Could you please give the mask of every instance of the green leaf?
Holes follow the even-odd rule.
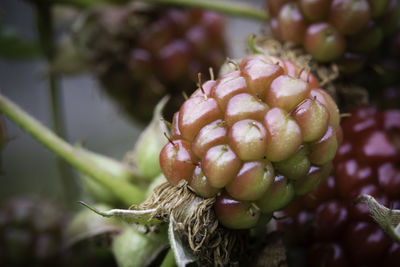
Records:
[[[94,212],[104,217],[113,218],[117,218],[127,223],[132,224],[153,225],[157,225],[163,222],[157,219],[153,217],[156,212],[156,209],[140,210],[113,209],[106,211],[101,211],[95,208],[90,206],[84,202],[80,201],[80,203],[88,208]]]
[[[119,267],[144,267],[150,265],[158,255],[162,251],[168,247],[168,241],[166,237],[166,232],[161,232],[157,233],[153,232],[150,232],[146,234],[141,232],[133,227],[127,227],[124,232],[120,234],[114,239],[112,249],[117,262]]]
[[[109,233],[113,233],[122,231],[122,226],[120,222],[119,222],[114,219],[108,219],[101,217],[89,210],[85,209],[77,213],[67,227],[66,233],[67,243],[69,246],[74,244],[82,240],[87,239],[104,234]],[[101,204],[97,204],[95,207],[99,209],[109,209],[108,205]]]
[[[170,219],[168,231],[168,235],[172,251],[173,251],[176,263],[179,267],[184,267],[191,263],[196,261],[197,259],[194,255],[193,253],[187,245],[187,242],[184,242],[182,234],[178,231],[177,230],[179,226],[179,222],[177,224],[171,215]]]
[[[368,207],[370,211],[371,215],[377,223],[381,226],[384,231],[386,231],[391,238],[398,243],[400,243],[400,210],[390,209],[378,203],[375,198],[369,195],[361,195],[356,201],[356,203],[360,202],[364,202]]]
[[[40,54],[40,49],[37,43],[31,42],[24,40],[21,36],[15,29],[8,26],[0,25],[0,57],[8,59],[17,60],[22,60],[33,59],[37,58]]]

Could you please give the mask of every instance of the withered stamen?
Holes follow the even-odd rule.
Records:
[[[296,110],[296,109],[306,102],[309,98],[306,98],[304,99],[294,107],[292,109],[288,114],[290,115],[294,115],[293,114]]]
[[[301,68],[298,74],[298,77],[296,77],[300,79],[302,72],[306,69],[304,67],[302,68]],[[308,78],[308,77],[307,76],[307,78]],[[308,82],[308,81],[307,80],[307,82]]]
[[[239,64],[235,61],[232,59],[228,57],[227,60],[227,62],[233,65],[234,65],[235,69],[235,70],[239,70]]]
[[[349,117],[353,116],[352,115],[351,113],[341,113],[340,116],[340,118]]]
[[[212,67],[209,67],[209,72],[211,81],[212,80],[216,79],[215,78],[214,72]]]
[[[199,166],[199,162],[196,162],[198,163],[191,161],[187,160],[185,161],[184,162],[184,163],[189,164],[191,164],[195,166]]]
[[[163,118],[159,119],[170,129],[172,129],[172,123]]]
[[[182,91],[182,94],[185,100],[187,100],[189,98],[186,92],[184,91]]]
[[[204,99],[207,100],[207,96],[202,84],[202,75],[199,71],[198,76],[198,85],[202,92],[204,96]]]
[[[167,134],[168,133],[164,132],[164,136],[168,139],[169,143],[170,143],[174,146],[176,147],[176,145],[173,141]]]
[[[284,216],[278,217],[274,215],[272,215],[272,218],[276,220],[282,220],[288,218],[288,216]]]

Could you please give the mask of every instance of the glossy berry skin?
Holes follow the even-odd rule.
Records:
[[[202,73],[203,77],[208,77],[210,67],[216,71],[224,61],[226,56],[224,33],[224,22],[221,16],[215,12],[192,9],[160,9],[140,6],[134,3],[121,7],[106,8],[94,12],[87,19],[76,36],[78,45],[89,62],[92,71],[97,75],[105,92],[112,97],[127,115],[136,120],[146,122],[151,119],[154,107],[163,96],[168,95],[172,96],[164,110],[165,119],[171,120],[173,114],[184,101],[183,92],[189,95],[194,91],[198,77],[198,73]]]
[[[257,223],[260,216],[260,210],[256,207],[251,205],[251,203],[236,200],[227,195],[223,195],[216,198],[215,209],[219,222],[225,226],[231,229],[247,229],[255,226]]]
[[[380,112],[373,108],[359,108],[352,111],[350,117],[344,118],[341,124],[343,131],[343,141],[334,159],[334,174],[320,184],[314,192],[301,198],[291,207],[286,210],[287,218],[278,223],[280,229],[286,232],[289,239],[294,244],[304,246],[307,253],[307,262],[309,266],[396,266],[400,260],[400,256],[398,244],[391,240],[371,217],[368,209],[364,203],[353,205],[354,200],[361,194],[368,194],[373,196],[383,205],[397,209],[400,198],[400,149],[398,141],[400,136],[400,110],[389,110]]]
[[[348,53],[352,53],[360,57],[365,58],[370,56],[371,52],[377,51],[382,45],[383,39],[391,35],[399,28],[400,14],[400,3],[396,0],[384,0],[380,1],[368,0],[302,0],[276,1],[266,0],[268,10],[271,16],[271,31],[275,38],[283,42],[288,42],[303,46],[306,52],[310,54],[317,62],[336,62],[341,66],[341,70],[349,72],[358,70],[359,68],[349,67],[349,60]]]
[[[207,81],[186,100],[173,118],[169,143],[162,149],[160,156],[160,165],[165,176],[172,185],[176,185],[183,181],[187,181],[190,188],[198,195],[205,198],[218,196],[215,210],[221,224],[229,228],[240,229],[249,228],[257,224],[259,216],[248,216],[250,209],[257,214],[264,213],[263,217],[270,217],[272,213],[283,208],[292,202],[295,197],[310,192],[329,175],[332,160],[339,142],[335,133],[340,132],[338,108],[333,100],[319,85],[318,81],[313,75],[306,72],[292,62],[265,55],[252,55],[243,59],[237,70],[224,75],[215,81]]]

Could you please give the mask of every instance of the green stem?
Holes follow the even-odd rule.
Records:
[[[55,54],[54,39],[53,19],[51,5],[43,5],[39,3],[36,7],[37,11],[37,26],[38,34],[42,50],[49,65],[52,63]],[[50,105],[53,124],[53,128],[56,134],[62,138],[66,137],[63,121],[63,115],[61,103],[61,98],[59,84],[59,77],[51,71],[48,76],[48,85],[50,97]],[[72,204],[76,196],[77,187],[74,181],[71,168],[61,159],[57,157],[56,162],[59,171],[61,182],[62,190],[64,194],[66,202]]]
[[[209,10],[212,10],[229,15],[242,17],[256,20],[267,21],[269,18],[266,11],[255,7],[244,2],[239,3],[230,1],[202,0],[141,0],[141,2],[183,7],[198,8]],[[102,5],[114,2],[109,0],[108,1],[80,0],[55,0],[57,3],[73,5],[81,8],[85,8],[93,6]]]
[[[127,205],[138,204],[142,202],[145,198],[144,192],[130,183],[117,178],[105,170],[100,168],[89,158],[66,142],[24,111],[10,100],[0,94],[0,112],[2,112],[27,132],[51,150],[73,166],[107,188]]]
[[[54,3],[62,5],[66,5],[73,6],[79,8],[88,8],[96,6],[110,5],[114,4],[112,0],[54,0]]]
[[[212,10],[229,15],[238,16],[247,18],[252,19],[265,21],[268,19],[266,11],[261,9],[255,8],[254,6],[244,3],[237,3],[230,1],[203,0],[148,0],[144,2],[148,2],[169,5],[180,6],[185,7],[200,8],[210,10]]]

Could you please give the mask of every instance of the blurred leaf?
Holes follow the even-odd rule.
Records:
[[[169,224],[168,233],[170,243],[172,251],[173,251],[176,263],[179,267],[184,267],[191,263],[196,261],[197,260],[193,253],[188,246],[183,240],[183,238],[182,234],[178,231],[177,232],[178,222],[177,224],[171,216]]]
[[[384,231],[386,231],[391,238],[398,243],[400,243],[400,210],[393,210],[386,207],[378,203],[375,198],[369,195],[361,195],[356,202],[364,202],[368,207],[371,213],[371,215],[378,223],[382,227]]]
[[[122,226],[119,222],[114,219],[107,219],[97,215],[90,210],[84,209],[75,215],[71,222],[68,224],[66,233],[67,240],[67,244],[71,245],[82,240],[92,238],[92,237],[108,233],[113,233],[118,232],[122,230]],[[97,204],[95,207],[99,209],[109,209],[109,206],[102,204]]]
[[[112,249],[115,257],[120,267],[144,267],[149,265],[157,258],[158,254],[168,247],[168,241],[166,237],[167,236],[165,230],[157,233],[155,232],[143,233],[136,229],[132,227],[127,227],[124,232],[118,235],[114,240]]]
[[[163,222],[155,218],[153,218],[153,216],[156,211],[156,209],[143,210],[133,210],[117,209],[113,209],[106,211],[101,211],[95,208],[90,206],[84,202],[80,201],[80,203],[99,215],[106,217],[112,217],[117,218],[127,223],[133,224],[152,225],[156,225],[161,223]]]
[[[0,25],[0,56],[7,59],[18,60],[25,60],[34,59],[40,56],[41,53],[39,45],[37,43],[31,42],[24,40],[20,34],[13,28],[8,26]]]

